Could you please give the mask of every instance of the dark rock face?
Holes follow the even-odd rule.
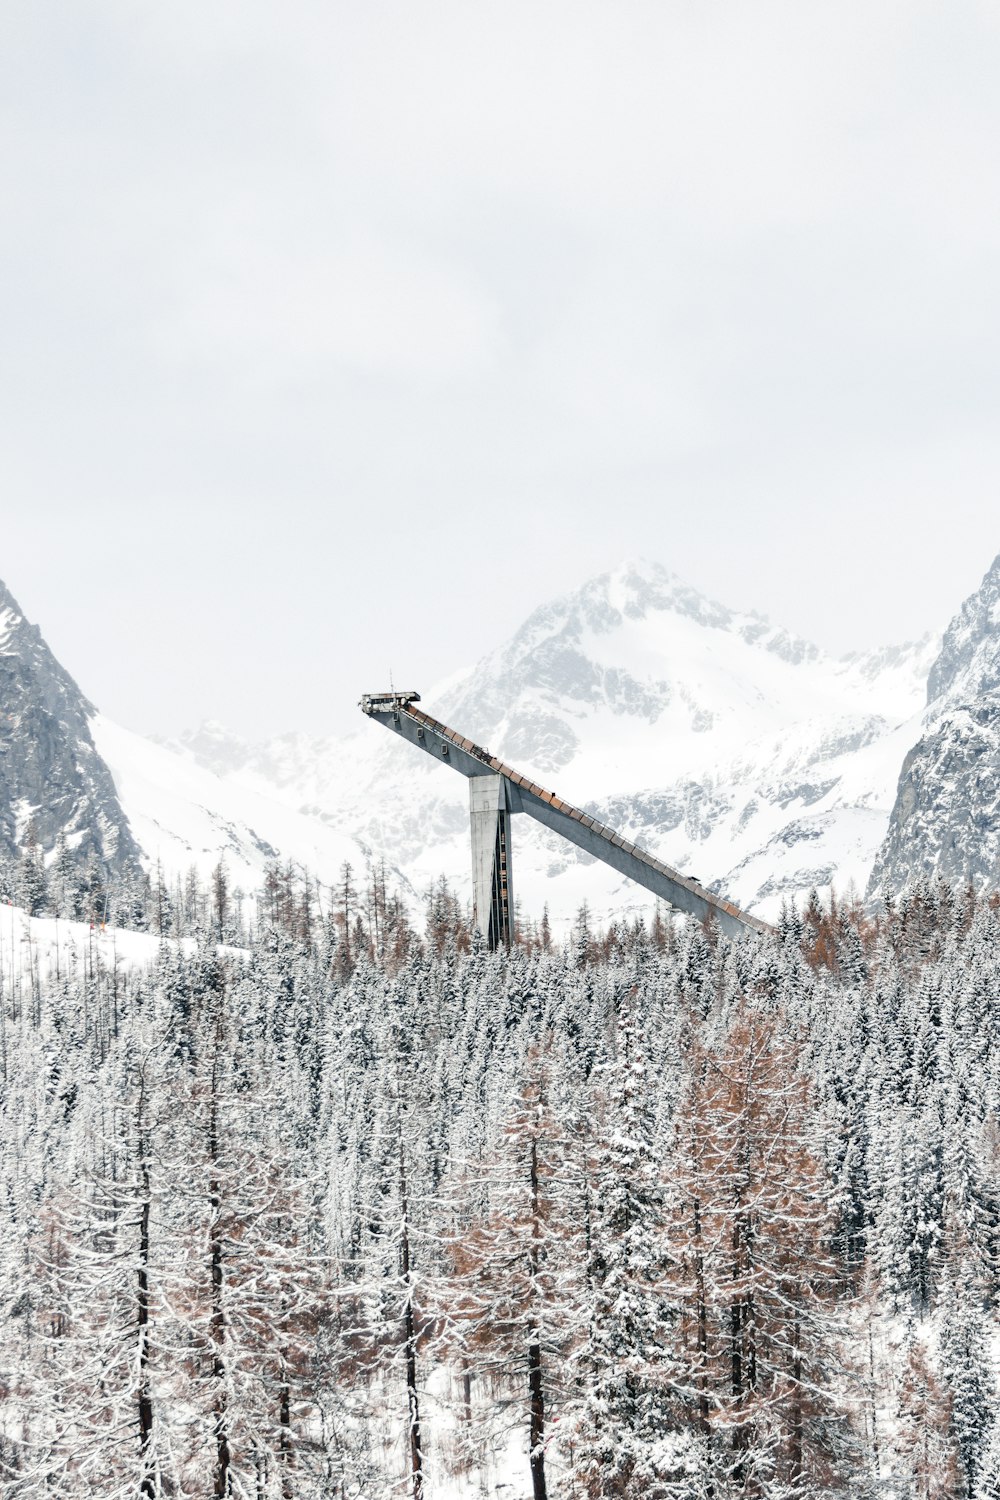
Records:
[[[887,889],[896,893],[916,878],[940,875],[957,883],[970,878],[979,887],[1000,886],[1000,557],[996,559],[976,593],[966,600],[948,628],[928,680],[928,701],[922,737],[905,757],[887,835],[875,861],[869,886],[872,897]]]
[[[979,590],[966,600],[946,631],[939,657],[932,667],[928,679],[928,708],[945,701],[952,704],[970,702],[982,694],[1000,690],[1000,555],[985,576]]]
[[[31,828],[43,853],[50,854],[63,836],[76,863],[83,865],[93,857],[103,875],[138,870],[139,851],[117,797],[112,776],[95,748],[88,721],[95,710],[54,657],[35,626],[28,623],[10,592],[0,582],[0,853],[12,858],[22,850]]]

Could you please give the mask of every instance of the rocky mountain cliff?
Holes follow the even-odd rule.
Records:
[[[0,853],[13,859],[32,838],[46,855],[53,854],[62,836],[77,863],[82,865],[94,858],[103,876],[137,870],[140,852],[116,792],[112,776],[96,748],[89,724],[95,710],[52,654],[36,626],[29,623],[9,590],[0,582]]]
[[[1000,557],[996,558],[978,590],[965,601],[945,633],[940,651],[928,675],[927,704],[913,744],[904,759],[887,833],[874,862],[868,891],[875,896],[885,888],[897,891],[916,878],[938,873],[954,881],[970,878],[978,885],[1000,885]]]

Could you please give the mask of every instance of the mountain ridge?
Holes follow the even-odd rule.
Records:
[[[537,607],[508,638],[424,696],[430,711],[660,857],[764,918],[776,917],[782,902],[834,884],[878,894],[931,872],[997,882],[1000,869],[1000,556],[942,635],[835,657],[756,612],[732,610],[696,590],[658,563],[628,561]],[[114,867],[114,860],[206,872],[222,857],[244,889],[253,889],[272,859],[294,859],[331,885],[345,859],[360,870],[383,859],[412,900],[443,872],[461,892],[468,883],[468,815],[464,782],[365,722],[349,735],[318,738],[294,732],[254,744],[212,720],[172,741],[151,742],[106,720],[65,672],[5,586],[0,585],[0,789],[3,799],[0,841],[9,859],[21,849],[33,818],[48,862],[61,834]],[[600,922],[644,909],[646,896],[546,831],[518,819],[514,840],[514,889],[527,911],[566,924],[585,898]]]
[[[907,730],[923,703],[927,670],[938,649],[933,637],[836,659],[760,614],[734,611],[706,597],[658,564],[627,562],[536,608],[509,638],[423,699],[434,714],[678,867],[698,875],[747,907],[766,902],[762,915],[774,915],[782,897],[851,878],[862,887],[888,819]],[[365,724],[346,738],[281,735],[254,747],[216,725],[205,725],[182,740],[188,751],[243,786],[272,787],[289,803],[361,835],[371,847],[390,848],[418,890],[442,867],[458,883],[467,882],[467,813],[461,781]],[[513,881],[532,911],[546,903],[565,917],[587,895],[601,916],[635,910],[645,897],[591,867],[567,845],[517,821]]]

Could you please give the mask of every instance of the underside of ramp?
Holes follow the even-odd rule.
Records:
[[[419,694],[394,692],[364,695],[360,705],[364,713],[470,780],[474,921],[491,948],[509,947],[512,934],[512,909],[510,817],[524,812],[679,910],[702,920],[714,919],[729,936],[749,930],[770,934],[773,928],[667,866],[589,815],[543,788],[417,707]]]

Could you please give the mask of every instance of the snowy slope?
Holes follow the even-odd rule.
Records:
[[[96,748],[111,772],[117,792],[148,865],[159,863],[166,872],[183,873],[194,866],[204,878],[223,857],[233,883],[250,892],[258,887],[267,862],[276,858],[300,862],[324,882],[333,883],[345,860],[353,865],[357,878],[362,876],[371,855],[369,846],[333,825],[319,813],[305,815],[265,788],[246,787],[203,766],[189,750],[163,746],[124,729],[98,714],[89,722]],[[407,890],[406,876],[393,868],[395,879]]]
[[[87,922],[32,916],[19,906],[0,902],[0,977],[9,997],[18,997],[34,983],[56,976],[79,975],[86,971],[111,973],[116,970],[141,969],[153,963],[163,940],[153,933],[134,931],[110,923],[105,927]],[[192,939],[165,940],[189,954],[196,950],[196,941]],[[225,953],[234,953],[235,949],[219,949]]]
[[[901,762],[913,739],[937,642],[930,640],[838,661],[756,615],[735,613],[695,592],[658,565],[632,563],[589,581],[578,591],[538,609],[509,641],[423,698],[426,708],[565,797],[584,805],[652,851],[765,915],[774,915],[783,896],[852,880],[862,889],[885,832]],[[356,734],[338,741],[289,736],[252,748],[212,724],[185,739],[186,752],[241,794],[280,799],[306,819],[322,818],[398,864],[418,891],[443,870],[465,890],[468,880],[467,789],[463,780],[364,721]],[[645,894],[524,818],[515,825],[514,890],[535,916],[547,901],[554,917],[565,919],[587,898],[599,919],[646,905]]]

